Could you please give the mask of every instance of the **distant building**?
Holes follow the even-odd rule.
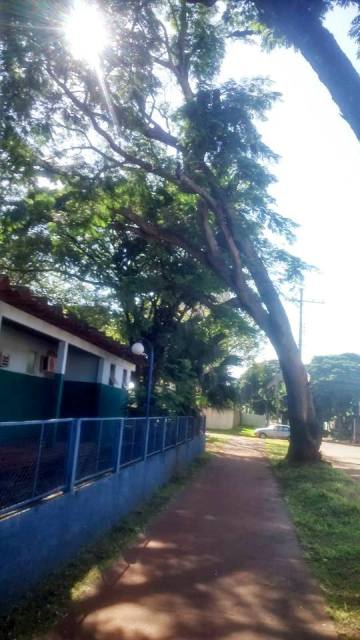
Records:
[[[72,316],[66,316],[60,309],[49,304],[46,300],[34,296],[27,288],[11,286],[7,278],[0,278],[0,421],[14,421],[86,416],[87,417],[125,415],[127,404],[127,390],[131,375],[136,367],[136,359],[129,348],[109,338]]]

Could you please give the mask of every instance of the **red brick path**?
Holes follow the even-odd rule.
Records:
[[[324,605],[318,588],[308,573],[283,503],[271,473],[261,453],[261,445],[244,438],[232,438],[222,453],[216,456],[152,524],[145,538],[116,565],[96,591],[77,604],[74,610],[50,636],[51,640],[203,640],[335,640],[336,634],[324,611]]]

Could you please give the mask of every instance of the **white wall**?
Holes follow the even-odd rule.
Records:
[[[207,408],[202,411],[202,414],[206,416],[206,426],[208,429],[229,430],[240,425],[243,426],[258,428],[267,426],[266,420],[266,416],[257,414],[240,412],[236,409],[229,409],[221,411],[211,408]]]
[[[123,374],[124,370],[128,370],[127,379],[128,384],[130,380],[130,375],[132,370],[129,363],[122,359],[115,357],[108,356],[108,358],[104,359],[101,370],[99,374],[98,381],[104,384],[109,384],[110,370],[111,364],[115,364],[115,374],[116,384],[112,385],[118,388],[122,388],[123,384]]]
[[[206,428],[208,429],[231,430],[233,427],[238,426],[238,419],[237,421],[238,412],[231,409],[227,409],[223,411],[219,411],[215,409],[211,408],[205,408],[202,413],[206,416]]]
[[[266,420],[266,416],[265,415],[261,415],[250,413],[246,413],[242,412],[241,415],[240,425],[245,426],[259,428],[267,426]]]
[[[16,327],[7,325],[3,321],[0,333],[0,352],[8,353],[10,356],[9,366],[3,369],[5,370],[20,373],[28,373],[27,368],[30,352],[35,351],[38,355],[36,369],[32,375],[44,377],[46,374],[40,371],[40,355],[46,356],[49,351],[56,351],[58,345],[52,340],[47,340],[45,336],[37,336]]]
[[[69,349],[65,373],[65,380],[88,382],[99,382],[108,386],[109,384],[111,365],[115,364],[115,384],[111,385],[117,388],[122,388],[123,384],[123,378],[124,370],[128,371],[127,377],[129,383],[130,375],[129,363],[124,360],[114,357],[110,355],[106,358],[99,358],[94,355],[74,348],[70,345]]]
[[[135,371],[136,367],[133,363],[127,361],[122,358],[112,354],[105,350],[89,342],[36,317],[8,304],[4,302],[0,301],[0,317],[6,318],[39,332],[56,340],[66,342],[87,352],[95,355],[101,358],[105,358],[108,363],[113,362],[119,367],[126,368],[130,371]],[[106,376],[104,371],[106,383],[108,382],[109,376],[109,371]]]

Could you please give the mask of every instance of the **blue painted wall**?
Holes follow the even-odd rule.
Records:
[[[74,493],[68,493],[40,504],[13,516],[0,520],[0,609],[4,610],[49,573],[67,562],[85,545],[90,543],[120,520],[140,503],[151,496],[156,489],[168,481],[175,472],[185,469],[194,458],[201,454],[204,449],[204,436],[199,436],[190,441],[121,470],[119,474],[114,474],[77,489]]]

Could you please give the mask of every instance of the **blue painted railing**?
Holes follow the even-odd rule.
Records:
[[[180,416],[176,417],[126,418],[89,418],[15,422],[0,422],[0,516],[61,492],[73,491],[77,485],[90,480],[94,480],[107,473],[118,473],[121,468],[162,452],[200,435],[205,429],[205,417]]]

